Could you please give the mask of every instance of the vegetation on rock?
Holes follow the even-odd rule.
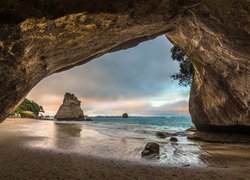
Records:
[[[181,49],[175,46],[171,48],[171,54],[172,52],[171,58],[179,62],[179,66],[180,68],[179,72],[174,74],[170,76],[172,79],[177,80],[179,81],[179,85],[184,86],[186,87],[191,85],[192,84],[193,74],[193,66],[191,62],[191,61]]]
[[[39,114],[39,112],[44,112],[43,107],[39,105],[35,102],[26,98],[25,98],[23,102],[21,104],[15,111],[15,113],[16,113],[20,114],[22,118],[36,118]]]

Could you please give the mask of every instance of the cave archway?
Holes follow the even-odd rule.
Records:
[[[131,47],[141,42],[165,33],[172,43],[181,48],[192,60],[195,70],[194,82],[192,87],[190,101],[190,112],[194,123],[199,131],[211,130],[249,133],[250,123],[249,105],[250,101],[250,90],[249,86],[250,76],[249,52],[250,32],[249,18],[250,4],[248,0],[231,0],[226,3],[222,0],[214,1],[191,0],[187,1],[163,0],[156,1],[152,0],[142,1],[137,0],[133,1],[127,0],[122,1],[108,0],[102,0],[98,3],[82,0],[71,1],[63,0],[58,4],[56,0],[50,1],[21,1],[14,0],[0,3],[2,8],[0,12],[1,16],[0,21],[1,25],[0,46],[1,55],[0,60],[0,119],[4,120],[25,95],[40,81],[47,76],[87,62],[105,53]]]
[[[190,91],[190,86],[185,87],[178,84],[178,81],[172,79],[170,76],[178,72],[180,70],[178,61],[173,61],[171,57],[171,49],[173,46],[164,35],[162,35],[152,40],[144,42],[135,47],[128,49],[114,52],[106,54],[94,60],[66,71],[54,74],[43,80],[31,90],[27,97],[42,106],[45,111],[45,115],[49,115],[53,117],[62,103],[63,95],[67,92],[74,93],[78,99],[82,102],[82,108],[86,116],[120,116],[125,112],[132,116],[148,116],[159,117],[169,116],[169,114],[173,114],[188,115],[188,102]]]

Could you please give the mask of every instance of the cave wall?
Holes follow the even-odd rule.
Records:
[[[248,133],[250,125],[249,108],[250,100],[249,86],[250,76],[249,72],[250,12],[250,4],[248,0],[228,0],[226,4],[224,0],[189,0],[185,1],[177,0],[125,0],[121,1],[111,0],[90,1],[84,0],[71,1],[67,0],[30,0],[26,1],[11,0],[0,3],[0,31],[0,121],[4,120],[26,94],[42,79],[54,73],[62,71],[87,62],[106,53],[135,46],[139,43],[165,33],[169,40],[186,52],[194,64],[195,70],[194,82],[191,89],[190,102],[190,112],[194,123],[199,130],[204,131],[212,127],[223,126],[246,127]]]
[[[64,0],[58,1],[42,1],[32,0],[26,1],[10,0],[10,1],[0,1],[0,7],[5,7],[0,9],[0,32],[0,85],[0,121],[4,120],[8,115],[18,104],[23,97],[40,81],[44,78],[54,73],[62,71],[87,62],[106,53],[124,48],[131,47],[143,41],[153,38],[170,30],[171,26],[167,20],[175,17],[174,11],[170,9],[185,8],[184,6],[179,6],[177,2],[166,0],[156,2],[152,0],[145,1],[145,5],[143,1],[113,1],[115,0],[90,1],[79,0],[75,1]]]
[[[182,48],[188,55],[191,59],[195,69],[195,73],[190,95],[189,108],[192,119],[197,128],[201,130],[220,130],[220,126],[224,126],[221,131],[236,131],[242,133],[249,133],[250,121],[249,105],[250,101],[250,33],[250,1],[227,1],[227,4],[223,1],[208,1],[195,8],[187,11],[184,17],[182,17],[174,31],[168,32],[166,35],[172,42]]]

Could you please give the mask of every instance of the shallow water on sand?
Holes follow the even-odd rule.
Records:
[[[160,165],[177,166],[196,166],[200,167],[213,166],[225,166],[242,165],[246,166],[250,165],[250,149],[249,145],[212,144],[208,143],[191,141],[186,138],[189,133],[185,131],[181,131],[177,137],[179,142],[175,143],[171,143],[168,136],[166,139],[160,139],[155,136],[155,132],[153,128],[143,129],[138,127],[131,130],[126,124],[125,128],[122,126],[115,126],[113,127],[101,124],[88,122],[89,123],[75,122],[60,122],[33,120],[21,119],[7,119],[0,127],[0,145],[3,146],[10,143],[18,147],[53,151],[65,153],[76,153],[91,156],[95,156],[105,158],[110,158],[133,161],[138,161],[146,163],[155,163]],[[160,144],[160,159],[146,160],[141,157],[141,152],[147,143],[152,141]],[[177,132],[177,130],[169,129],[170,132]]]

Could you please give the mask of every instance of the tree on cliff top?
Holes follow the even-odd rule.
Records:
[[[190,60],[183,51],[179,48],[175,46],[171,48],[171,54],[172,52],[171,58],[179,62],[179,68],[180,66],[179,72],[174,74],[170,76],[172,79],[177,80],[179,81],[179,85],[184,86],[186,87],[191,85],[192,84],[193,74],[193,66]]]
[[[30,112],[35,113],[33,114],[37,117],[39,114],[39,112],[44,112],[43,107],[37,104],[37,103],[26,98],[25,98],[21,105],[16,109],[15,113],[24,114],[24,112]]]

